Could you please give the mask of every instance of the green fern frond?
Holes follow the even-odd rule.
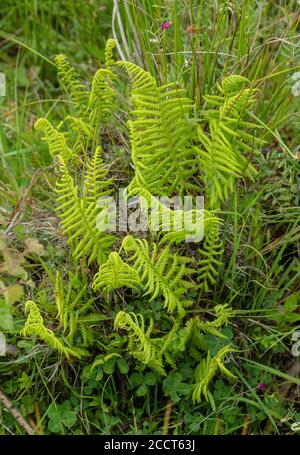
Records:
[[[99,198],[111,194],[112,190],[112,185],[113,179],[106,179],[108,174],[108,169],[104,165],[101,155],[102,151],[101,147],[97,147],[93,156],[87,164],[87,170],[84,179],[84,194],[88,203],[97,203]]]
[[[114,323],[115,330],[121,329],[127,331],[129,340],[128,349],[131,355],[144,364],[148,366],[161,375],[165,375],[165,371],[163,367],[162,357],[157,347],[150,337],[152,330],[153,323],[150,324],[147,330],[145,330],[145,324],[143,314],[128,313],[121,311],[116,316]]]
[[[58,338],[55,335],[53,331],[45,327],[43,319],[37,306],[32,300],[28,300],[25,305],[25,314],[28,315],[25,325],[21,332],[22,335],[26,336],[30,336],[35,335],[43,341],[53,349],[64,355],[68,358],[72,356],[80,358],[88,353],[84,349],[78,348],[72,348],[65,346],[63,342]]]
[[[115,75],[110,69],[114,62],[112,52],[116,42],[112,39],[109,39],[106,44],[105,53],[105,68],[100,68],[95,74],[93,78],[88,102],[89,122],[94,130],[94,141],[93,145],[94,147],[98,144],[99,136],[99,128],[110,119],[115,108],[115,102],[116,98],[113,83],[115,79]]]
[[[133,189],[134,185],[148,189],[154,195],[168,195],[177,194],[182,195],[198,187],[190,181],[196,171],[196,163],[195,154],[191,146],[194,124],[191,118],[191,113],[193,106],[192,101],[187,98],[184,90],[179,88],[174,83],[158,87],[155,80],[150,74],[134,64],[129,62],[116,62],[116,65],[124,69],[128,74],[131,81],[131,96],[134,107],[133,113],[135,120],[128,122],[132,147],[132,158],[135,168],[135,177],[129,188]]]
[[[201,363],[197,366],[194,373],[195,377],[195,384],[192,396],[194,403],[200,403],[203,395],[206,400],[210,402],[213,408],[215,408],[214,400],[212,395],[209,389],[209,385],[212,380],[216,374],[218,369],[228,377],[232,379],[237,379],[224,365],[224,360],[225,356],[235,351],[229,346],[224,346],[213,358],[209,351],[205,360],[204,358]]]
[[[75,333],[77,327],[78,319],[82,314],[91,309],[92,305],[92,300],[87,298],[87,284],[80,283],[80,288],[78,291],[77,279],[78,281],[77,275],[69,272],[69,279],[67,284],[63,279],[60,272],[57,271],[54,285],[56,308],[57,306],[57,317],[65,333],[69,331]],[[71,315],[75,317],[70,320]]]
[[[245,77],[232,75],[224,79],[219,87],[221,96],[205,96],[206,101],[216,107],[215,109],[207,109],[202,112],[204,121],[208,121],[209,134],[205,133],[203,128],[198,124],[197,131],[201,148],[195,147],[195,152],[198,153],[202,178],[209,203],[209,208],[214,209],[218,208],[223,201],[228,198],[230,192],[234,191],[235,180],[244,176],[253,178],[257,173],[254,167],[249,163],[249,159],[244,156],[244,152],[252,153],[260,141],[253,134],[248,133],[245,129],[253,129],[258,126],[250,122],[245,121],[247,111],[255,101],[256,89],[246,87],[250,83]]]
[[[184,315],[184,308],[190,304],[190,301],[185,297],[185,293],[189,288],[193,287],[192,283],[184,279],[185,276],[189,276],[193,273],[193,269],[187,267],[187,264],[193,260],[171,252],[170,245],[161,250],[158,249],[158,245],[153,242],[150,246],[145,239],[135,239],[129,235],[124,238],[121,249],[125,250],[127,254],[132,253],[128,260],[136,270],[146,291],[145,295],[151,295],[150,302],[162,294],[165,300],[164,306],[169,312],[173,312],[177,310],[179,314]]]
[[[61,54],[55,56],[54,60],[57,67],[58,73],[60,80],[66,91],[70,96],[74,102],[76,107],[76,111],[82,115],[86,111],[87,107],[88,97],[88,92],[84,84],[80,81],[80,77],[74,68],[69,62],[65,55]]]
[[[115,239],[112,235],[106,233],[99,230],[96,223],[98,215],[103,209],[99,208],[95,202],[84,197],[80,197],[78,188],[74,183],[73,179],[69,173],[64,160],[59,157],[61,178],[57,183],[55,190],[58,196],[57,201],[58,205],[56,209],[61,221],[61,225],[70,245],[73,250],[73,256],[76,261],[87,256],[89,264],[96,259],[99,265],[106,261],[111,247]],[[90,188],[92,197],[94,187],[88,184],[88,188]]]
[[[217,225],[212,225],[206,235],[204,243],[203,248],[199,250],[201,258],[198,262],[197,276],[197,280],[199,283],[199,288],[208,293],[211,289],[212,285],[214,285],[219,272],[219,268],[223,265],[222,261],[220,259],[224,251],[223,244],[220,240],[219,234],[219,230]]]
[[[138,274],[136,270],[127,264],[123,262],[121,258],[117,252],[112,252],[109,256],[107,262],[100,266],[99,271],[94,277],[93,282],[93,289],[97,290],[101,288],[106,291],[110,291],[124,286],[132,288],[137,288],[140,284],[140,282]]]
[[[112,83],[115,77],[111,70],[104,68],[100,68],[96,73],[92,81],[92,86],[89,98],[88,108],[90,113],[89,119],[90,123],[96,131],[104,123],[109,119],[110,119],[113,111],[115,94]]]
[[[73,150],[68,147],[65,133],[62,133],[56,130],[46,118],[41,118],[36,121],[34,126],[36,130],[41,130],[45,135],[43,139],[47,142],[51,156],[55,157],[59,155],[66,161],[73,159],[76,155]]]
[[[107,317],[102,314],[96,313],[90,313],[84,316],[79,316],[80,312],[78,310],[78,316],[77,320],[79,324],[87,324],[92,325],[104,320],[108,319]]]

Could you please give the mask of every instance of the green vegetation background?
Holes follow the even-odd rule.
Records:
[[[241,0],[209,2],[204,0],[115,2],[111,1],[3,0],[0,6],[0,71],[6,75],[7,93],[0,100],[0,153],[1,165],[0,200],[1,248],[0,279],[0,328],[6,335],[8,344],[7,355],[0,358],[0,391],[5,394],[35,431],[41,434],[163,434],[293,434],[300,420],[299,399],[299,359],[292,355],[293,335],[299,330],[300,274],[299,187],[300,97],[296,86],[300,69],[300,7],[297,1],[269,1]],[[255,82],[261,91],[254,113],[264,127],[262,152],[253,158],[258,174],[254,182],[243,181],[235,195],[223,204],[224,232],[223,266],[211,293],[203,296],[201,309],[209,315],[215,305],[230,302],[238,314],[223,331],[240,352],[234,356],[232,372],[239,378],[232,382],[222,375],[215,376],[213,392],[216,408],[205,401],[195,405],[189,397],[187,384],[191,374],[189,363],[182,363],[178,371],[161,380],[150,370],[142,370],[126,353],[121,359],[112,358],[101,367],[91,369],[94,359],[103,346],[112,346],[119,341],[113,334],[113,310],[105,308],[110,320],[97,332],[98,347],[88,360],[68,361],[46,347],[19,335],[24,323],[24,302],[34,294],[44,305],[44,317],[51,313],[53,290],[47,271],[57,267],[67,275],[72,268],[72,260],[65,240],[60,231],[54,210],[53,181],[53,164],[47,148],[32,126],[39,117],[46,117],[56,125],[68,115],[70,102],[59,87],[54,55],[64,53],[87,81],[104,62],[105,41],[113,35],[118,39],[117,57],[133,61],[150,72],[160,84],[178,80],[201,110],[205,105],[205,94],[215,94],[217,83],[230,74],[240,74]],[[121,180],[130,170],[129,144],[124,115],[116,115],[113,122],[113,135],[107,139],[115,144],[110,151]],[[0,405],[0,433],[23,434],[25,430],[5,407]],[[159,319],[161,308],[143,301],[140,311]],[[215,349],[217,340],[209,336],[206,341]]]

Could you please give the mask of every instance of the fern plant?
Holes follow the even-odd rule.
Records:
[[[72,160],[76,156],[73,150],[70,149],[67,143],[67,137],[66,133],[63,133],[54,128],[51,124],[47,119],[41,118],[36,121],[35,125],[35,129],[43,132],[45,136],[44,135],[44,140],[47,142],[50,154],[54,158],[57,156],[61,156],[65,161]]]
[[[53,331],[45,327],[43,318],[35,302],[31,300],[28,300],[25,305],[25,315],[27,315],[27,319],[24,327],[21,332],[22,336],[31,336],[33,335],[39,338],[52,348],[62,354],[68,358],[71,356],[77,357],[81,357],[87,354],[85,350],[81,348],[72,348],[65,345],[63,341],[55,335]]]
[[[55,63],[57,67],[59,79],[65,90],[70,97],[74,108],[72,115],[68,115],[56,128],[46,119],[40,119],[35,123],[35,128],[42,131],[52,156],[58,155],[62,156],[65,161],[70,160],[75,161],[79,155],[84,155],[87,159],[90,146],[94,149],[100,144],[99,128],[103,126],[111,117],[115,107],[115,102],[116,98],[113,86],[115,76],[110,68],[114,62],[112,56],[112,50],[114,46],[114,40],[108,40],[106,47],[106,58],[105,67],[98,70],[95,75],[91,83],[91,89],[84,85],[79,75],[64,55],[60,54],[55,57]],[[68,126],[68,132],[61,131],[64,126]]]
[[[114,325],[116,329],[128,331],[128,352],[143,364],[148,366],[160,375],[166,376],[166,366],[170,366],[174,369],[177,369],[176,359],[180,360],[180,357],[184,357],[188,352],[194,360],[195,368],[194,376],[195,382],[193,388],[192,398],[195,403],[200,402],[202,394],[214,407],[213,398],[208,388],[209,385],[216,373],[218,368],[230,379],[235,379],[235,377],[223,364],[225,356],[235,351],[229,344],[220,349],[215,356],[211,356],[210,351],[207,347],[203,337],[207,333],[212,334],[221,339],[227,338],[218,330],[235,314],[233,310],[226,305],[220,305],[216,311],[216,318],[212,321],[204,321],[197,317],[189,319],[185,327],[179,329],[183,319],[180,317],[172,321],[172,326],[167,334],[161,337],[153,337],[153,321],[151,318],[147,330],[145,327],[145,323],[143,315],[134,313],[127,313],[122,311],[117,314]],[[203,352],[207,354],[203,359]]]
[[[61,81],[72,100],[74,109],[55,129],[47,119],[39,119],[35,128],[42,130],[59,173],[55,188],[57,212],[77,267],[87,264],[94,273],[92,287],[106,310],[116,315],[111,302],[116,302],[118,311],[114,320],[114,328],[127,334],[127,350],[144,368],[149,367],[160,376],[165,376],[187,358],[194,369],[192,399],[197,404],[203,397],[214,405],[211,383],[218,371],[231,379],[235,378],[224,364],[225,357],[235,350],[228,343],[213,356],[206,340],[208,335],[227,343],[223,330],[235,313],[226,303],[209,310],[209,314],[198,315],[202,295],[209,293],[216,282],[222,263],[223,245],[220,233],[222,203],[226,201],[240,179],[255,177],[256,171],[250,160],[260,142],[253,133],[260,127],[249,120],[248,114],[258,92],[245,77],[234,75],[225,78],[218,86],[219,95],[205,95],[206,105],[204,111],[199,111],[183,90],[175,82],[160,86],[150,74],[131,62],[113,61],[114,40],[108,40],[105,53],[105,65],[97,71],[92,81],[90,91],[63,55],[55,59]],[[141,237],[127,231],[125,235],[114,236],[100,229],[110,218],[108,203],[100,206],[98,198],[113,198],[119,180],[110,178],[103,151],[109,156],[116,145],[111,133],[103,138],[103,131],[109,130],[111,120],[117,108],[115,87],[124,72],[129,76],[131,105],[128,124],[133,172],[126,181],[129,196],[140,197],[141,209],[148,219],[149,234]],[[93,314],[90,297],[86,301],[87,282],[75,293],[71,283],[66,291],[64,281],[58,272],[55,283],[55,297],[59,327],[68,347],[53,332],[45,328],[37,307],[30,303],[32,314],[27,321],[25,333],[38,333],[45,342],[66,355],[78,339],[84,347],[93,345],[93,324],[100,321],[103,315]],[[149,307],[156,302],[162,305],[161,318],[155,322],[152,317],[142,313],[134,299],[129,303],[134,311],[125,311],[119,307],[119,292],[111,299],[114,292],[123,287],[130,288],[132,294]],[[158,196],[178,196],[181,204],[185,195],[197,196],[205,194],[205,211],[199,208],[179,209],[169,207],[158,200]],[[119,358],[120,352],[113,349],[94,362],[94,367],[114,358]],[[202,236],[201,225],[204,230],[204,240],[201,245]],[[200,260],[193,259],[197,250]],[[35,328],[34,316],[39,328]]]
[[[72,356],[79,358],[88,355],[88,348],[94,344],[95,337],[94,328],[101,321],[106,320],[106,316],[98,313],[94,310],[94,299],[88,294],[88,282],[77,273],[69,272],[66,281],[57,269],[55,277],[50,276],[53,281],[54,296],[56,311],[56,315],[53,314],[52,326],[55,326],[55,332],[45,326],[41,311],[44,303],[38,302],[28,301],[25,306],[25,314],[27,318],[25,325],[20,333],[26,336],[30,336],[34,335],[41,339],[47,345],[56,350],[68,358]],[[61,336],[56,336],[57,332]]]
[[[147,365],[159,374],[166,375],[163,366],[162,356],[155,342],[156,340],[150,338],[153,328],[153,321],[151,320],[147,329],[146,329],[143,315],[134,313],[126,313],[121,311],[117,315],[114,322],[115,329],[122,329],[128,331],[128,349],[135,358],[144,364]]]

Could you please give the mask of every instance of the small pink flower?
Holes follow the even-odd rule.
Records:
[[[257,387],[259,392],[261,392],[261,393],[265,391],[266,385],[263,383],[259,383]]]
[[[172,22],[170,21],[166,22],[163,22],[162,25],[162,30],[165,30],[170,29],[170,28],[172,24]]]

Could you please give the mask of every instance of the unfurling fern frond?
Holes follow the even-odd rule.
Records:
[[[87,108],[88,98],[88,92],[84,84],[81,82],[80,77],[72,65],[70,64],[65,55],[59,54],[54,58],[58,71],[58,75],[66,91],[74,102],[76,107],[76,113],[83,115]]]
[[[65,234],[67,235],[69,244],[73,250],[73,256],[76,260],[87,257],[89,263],[96,260],[99,265],[106,261],[111,247],[115,239],[112,235],[106,233],[99,230],[96,223],[99,213],[104,210],[98,207],[96,202],[85,197],[80,196],[78,187],[74,183],[73,179],[69,173],[64,160],[59,157],[61,178],[57,183],[55,190],[58,196],[57,201],[58,202],[57,211],[61,221],[61,225]],[[94,192],[95,188],[91,183],[92,177],[88,184],[89,193],[94,200]]]
[[[198,124],[198,138],[201,144],[201,148],[194,147],[197,154],[198,153],[202,178],[209,203],[209,208],[214,209],[218,208],[223,201],[228,198],[229,193],[234,189],[235,180],[244,176],[253,178],[257,173],[254,167],[249,163],[249,159],[244,156],[244,152],[252,153],[259,141],[254,135],[246,131],[248,129],[259,128],[259,126],[244,120],[248,110],[255,100],[256,89],[244,87],[250,83],[247,79],[241,76],[231,76],[225,78],[219,88],[221,96],[205,96],[205,100],[216,109],[207,109],[203,111],[203,119],[209,123],[209,135],[205,133],[202,127]]]
[[[73,150],[68,147],[66,138],[66,134],[58,131],[54,128],[48,120],[44,118],[41,118],[36,121],[34,126],[36,130],[41,130],[45,135],[43,139],[47,142],[51,156],[54,157],[60,155],[66,161],[73,159],[76,155]]]
[[[103,290],[108,291],[114,290],[124,286],[132,288],[137,288],[140,284],[139,276],[137,272],[134,268],[123,262],[121,258],[117,252],[112,252],[109,256],[107,262],[100,266],[99,271],[94,277],[93,282],[93,288],[96,290],[103,288]]]
[[[25,325],[21,332],[22,335],[26,336],[30,336],[34,335],[41,339],[48,345],[55,350],[66,356],[68,358],[72,356],[80,358],[88,353],[85,350],[80,348],[71,348],[64,345],[63,341],[56,336],[53,331],[45,327],[43,319],[37,306],[32,300],[28,300],[25,305],[25,314],[28,315]]]
[[[197,280],[199,283],[199,288],[206,292],[210,291],[212,285],[216,282],[216,278],[219,273],[219,269],[223,264],[220,259],[224,251],[223,244],[219,236],[219,230],[217,225],[213,225],[210,229],[206,235],[204,243],[203,248],[199,249],[200,255],[201,253],[201,258],[198,262],[197,276]]]
[[[158,245],[154,243],[149,244],[145,239],[136,239],[129,235],[124,238],[121,249],[125,250],[126,254],[130,254],[129,261],[136,270],[146,291],[145,295],[151,295],[150,302],[161,294],[164,298],[164,306],[170,312],[178,311],[179,314],[184,315],[184,308],[190,304],[190,302],[185,295],[186,291],[194,285],[190,282],[183,278],[193,273],[193,269],[187,267],[188,263],[192,262],[191,258],[184,257],[171,252],[170,245],[159,251]]]
[[[128,349],[131,355],[144,364],[148,366],[161,375],[165,375],[162,360],[162,356],[154,341],[150,337],[153,326],[153,321],[150,321],[149,327],[145,330],[145,324],[143,314],[128,313],[121,311],[115,317],[114,326],[116,330],[120,329],[128,331]]]
[[[105,65],[107,69],[111,69],[110,68],[114,63],[115,62],[113,58],[113,50],[115,46],[115,40],[111,38],[107,40],[105,48]]]
[[[191,181],[191,177],[195,174],[196,168],[195,154],[191,146],[193,135],[193,122],[190,117],[193,106],[192,101],[187,98],[184,90],[179,88],[174,83],[158,87],[152,76],[131,62],[116,62],[116,65],[124,69],[129,75],[131,82],[131,95],[134,108],[132,112],[135,117],[129,124],[132,148],[132,158],[135,168],[135,177],[129,188],[140,187],[147,189],[154,195],[163,195],[168,196],[174,194],[182,195],[197,187]]]
[[[224,357],[230,353],[234,352],[233,348],[229,346],[224,346],[216,355],[212,357],[209,350],[206,359],[202,360],[200,364],[196,368],[194,373],[195,379],[195,383],[192,398],[195,403],[200,403],[203,395],[206,400],[210,402],[213,408],[215,409],[215,405],[214,401],[213,396],[209,390],[209,385],[213,378],[217,374],[218,369],[228,377],[232,379],[236,379],[236,377],[226,368],[224,364]]]
[[[230,75],[232,76],[225,77],[222,81],[220,85],[218,85],[219,90],[222,94],[229,95],[233,95],[237,93],[241,93],[249,85],[249,81],[246,77],[239,75]]]

